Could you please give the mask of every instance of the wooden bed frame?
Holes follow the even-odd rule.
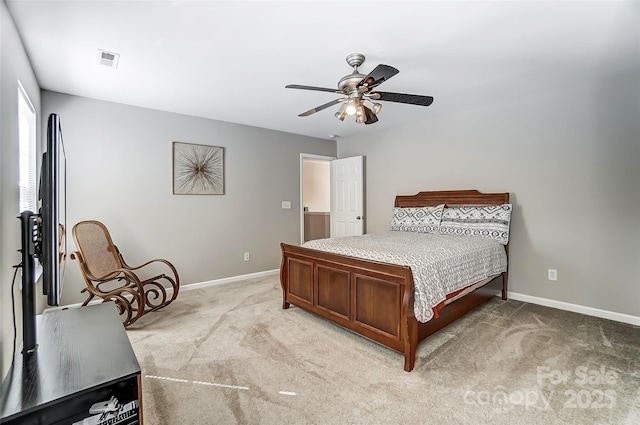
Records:
[[[292,304],[405,355],[404,370],[409,372],[414,368],[417,345],[421,341],[500,293],[503,300],[507,300],[507,272],[503,273],[484,285],[438,310],[438,317],[424,323],[418,322],[414,315],[414,282],[410,267],[371,261],[281,243],[282,259],[280,276],[283,293],[283,309],[287,309]],[[447,191],[423,192],[410,196],[396,196],[395,207],[433,206],[443,204],[447,206],[468,205],[501,205],[509,202],[509,193],[495,193],[483,194],[474,190],[462,191]],[[504,246],[508,256],[508,245]]]

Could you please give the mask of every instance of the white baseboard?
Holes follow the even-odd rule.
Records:
[[[240,281],[274,275],[279,273],[279,269],[265,271],[242,275],[235,276],[208,281],[189,284],[180,286],[180,291],[185,291],[203,288],[205,287]],[[53,311],[74,308],[78,308],[82,306],[82,303],[75,303],[61,306],[46,308],[42,313],[47,313]],[[90,301],[88,305],[100,304],[103,300],[97,298],[91,301]],[[169,288],[167,292],[171,293],[173,288]]]
[[[280,272],[280,269],[273,269],[275,270],[270,270],[248,274],[219,279],[208,281],[183,285],[180,286],[180,291],[198,289],[210,286],[240,281],[256,278],[264,277],[277,274]]]
[[[579,305],[565,302],[516,293],[508,292],[508,298],[514,300],[526,302],[564,310],[602,318],[630,324],[636,326],[640,326],[640,317],[604,310]]]

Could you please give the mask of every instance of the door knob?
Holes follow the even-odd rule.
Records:
[[[360,220],[364,218],[360,216],[359,216],[358,217],[357,215],[356,220]]]

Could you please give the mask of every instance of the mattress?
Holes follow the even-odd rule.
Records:
[[[507,270],[507,258],[504,246],[498,241],[485,238],[410,232],[391,231],[365,235],[313,240],[302,244],[307,248],[330,252],[357,258],[407,266],[411,268],[413,276],[415,292],[414,297],[414,313],[417,320],[425,323],[434,317],[434,309],[447,300],[448,295]]]

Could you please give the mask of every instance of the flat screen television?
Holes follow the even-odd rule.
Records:
[[[48,117],[46,149],[43,155],[40,177],[39,196],[40,203],[39,214],[28,211],[21,212],[22,254],[22,286],[23,354],[33,353],[37,350],[36,329],[35,288],[36,284],[35,267],[36,257],[43,267],[42,281],[43,285],[43,292],[47,297],[47,305],[57,306],[60,302],[67,249],[66,202],[66,155],[63,142],[60,118],[55,113]]]
[[[40,179],[40,191],[39,196],[41,203],[39,214],[41,222],[41,238],[38,256],[43,269],[43,292],[47,297],[47,304],[51,306],[58,306],[60,302],[67,251],[66,220],[66,157],[60,120],[58,114],[51,114],[48,119],[46,149],[43,155]]]

